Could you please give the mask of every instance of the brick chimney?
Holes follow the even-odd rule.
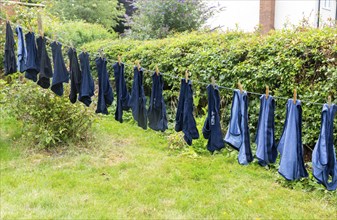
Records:
[[[260,5],[259,22],[261,26],[262,30],[263,35],[264,34],[268,33],[271,29],[274,29],[274,25],[275,9],[275,0],[260,0]]]

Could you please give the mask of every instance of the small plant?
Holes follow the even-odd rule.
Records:
[[[70,142],[74,142],[85,141],[88,137],[93,117],[91,112],[80,103],[71,104],[67,96],[58,97],[50,90],[46,90],[41,88],[32,82],[24,80],[12,80],[18,76],[14,75],[8,78],[8,81],[12,81],[0,89],[0,93],[4,99],[3,103],[8,113],[13,114],[18,120],[23,122],[23,136],[34,143],[39,148],[46,148],[53,147],[59,144],[64,144]]]

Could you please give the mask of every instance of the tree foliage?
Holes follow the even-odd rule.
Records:
[[[138,39],[162,38],[174,32],[181,32],[195,30],[201,27],[209,17],[216,11],[207,7],[205,1],[199,0],[137,0],[134,5],[137,9],[136,13],[133,15],[131,23],[131,37]]]
[[[88,0],[82,1],[84,0],[57,0],[52,2],[53,6],[49,8],[50,12],[62,17],[68,20],[83,20],[90,23],[96,23],[101,24],[105,27],[110,29],[116,27],[121,19],[123,18],[125,11],[123,5],[118,3],[118,0],[108,0],[102,1]]]

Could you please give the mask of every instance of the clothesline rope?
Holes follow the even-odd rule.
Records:
[[[324,105],[324,103],[314,102],[309,101],[305,100],[301,100],[302,103],[310,104],[315,105]],[[178,79],[180,78],[179,76],[175,76],[171,74],[167,73],[161,73],[162,75],[170,77],[174,79]],[[225,89],[231,91],[235,91],[235,88],[226,87],[221,85],[216,85],[221,89]],[[204,82],[196,80],[191,80],[195,83],[199,83],[198,84],[207,86],[209,83]],[[249,91],[245,91],[249,94],[258,96],[265,95],[263,94]],[[100,48],[100,50],[103,50],[111,45],[116,44],[111,42]],[[290,98],[276,96],[272,96],[276,99],[288,100]],[[67,44],[65,44],[59,41],[61,44],[68,48],[74,48],[74,47]],[[153,70],[147,69],[142,67],[144,71],[149,72],[155,72],[155,70]],[[134,66],[134,64],[124,63],[125,66]],[[52,42],[53,41],[51,38],[44,36],[47,40]],[[18,26],[22,26],[21,25],[17,24],[18,23],[10,22],[13,24]],[[6,19],[0,16],[0,19],[6,21]],[[85,52],[81,49],[75,49],[81,52]],[[27,28],[24,28],[22,27],[22,30],[26,30],[27,32]],[[110,61],[114,62],[118,62],[119,61],[113,60]]]

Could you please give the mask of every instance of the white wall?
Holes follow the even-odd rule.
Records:
[[[285,27],[285,25],[290,24],[296,25],[300,23],[303,19],[303,18],[308,19],[310,25],[316,27],[317,19],[318,0],[276,0],[275,3],[275,18],[274,23],[275,29],[280,29]]]
[[[225,10],[208,20],[207,24],[212,28],[220,26],[224,26],[222,28],[223,30],[232,29],[236,29],[236,24],[241,29],[245,31],[254,31],[254,29],[259,23],[259,4],[260,6],[259,0],[221,0],[223,1],[217,0],[210,0],[206,2],[210,5],[215,5],[221,7],[226,7]]]
[[[327,25],[331,25],[331,21],[328,20],[330,20],[335,21],[336,17],[336,4],[337,4],[336,0],[330,0],[330,8],[326,7],[325,8],[324,1],[325,0],[321,0],[320,18],[320,26]]]

